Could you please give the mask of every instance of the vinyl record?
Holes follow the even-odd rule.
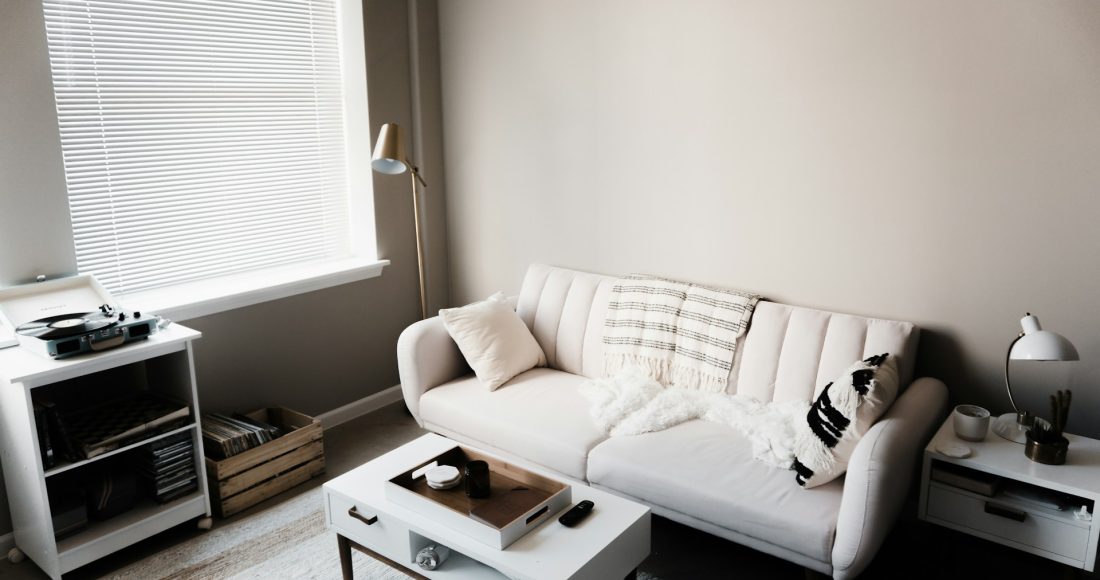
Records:
[[[45,340],[63,338],[87,333],[114,325],[115,321],[113,317],[98,313],[79,313],[75,314],[64,314],[41,319],[20,325],[15,331],[21,335],[34,337]]]

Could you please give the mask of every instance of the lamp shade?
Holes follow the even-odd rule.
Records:
[[[1079,360],[1078,351],[1070,341],[1061,335],[1050,331],[1042,330],[1038,318],[1029,314],[1020,320],[1023,334],[1012,346],[1008,358],[1012,360],[1065,361],[1074,361]]]
[[[408,168],[405,151],[403,134],[401,128],[395,123],[387,123],[382,126],[373,152],[371,165],[374,170],[380,173],[394,175],[404,173]]]

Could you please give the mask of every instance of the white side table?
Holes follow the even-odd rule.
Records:
[[[1054,466],[1033,462],[1024,455],[1024,446],[1001,438],[990,431],[982,442],[969,442],[956,438],[950,415],[924,450],[919,513],[921,519],[1092,572],[1096,561],[1100,522],[1097,518],[1080,517],[1076,512],[1084,505],[1092,515],[1100,495],[1100,441],[1067,434],[1070,442],[1066,465]],[[1002,490],[990,497],[932,479],[932,468],[946,464],[1001,478]],[[1066,509],[1055,509],[1021,497],[1019,493],[1007,493],[1009,489],[1042,494],[1060,494]],[[951,444],[964,444],[972,449],[971,456],[964,458],[949,457],[939,450]]]

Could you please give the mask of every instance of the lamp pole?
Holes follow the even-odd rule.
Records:
[[[421,228],[419,197],[417,193],[417,180],[423,182],[416,167],[412,166],[410,173],[414,215],[414,221],[419,279],[420,304],[421,310],[422,320],[427,319],[427,305],[426,290],[425,267]]]
[[[381,126],[370,164],[375,171],[389,175],[396,175],[409,171],[410,175],[415,227],[421,315],[422,319],[427,319],[426,279],[421,220],[417,182],[423,187],[428,187],[418,169],[412,162],[406,152],[402,130],[396,123],[388,123]]]

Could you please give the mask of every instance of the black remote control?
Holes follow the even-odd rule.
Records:
[[[594,502],[587,500],[580,502],[575,506],[564,514],[559,519],[559,523],[567,527],[573,527],[579,523],[589,515],[594,507]]]

